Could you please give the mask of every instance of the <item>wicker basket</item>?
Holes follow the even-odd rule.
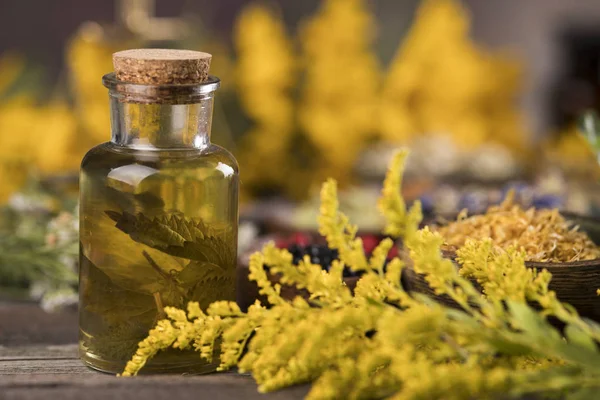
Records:
[[[560,263],[538,262],[526,262],[527,267],[539,270],[546,269],[552,274],[552,279],[548,288],[556,292],[558,298],[563,302],[570,304],[577,309],[580,315],[600,322],[600,298],[596,292],[600,287],[600,258],[595,260]],[[424,276],[416,273],[412,268],[412,264],[405,251],[401,253],[407,264],[405,275],[406,286],[409,291],[425,294],[448,306],[457,307],[457,304],[445,295],[436,295],[425,280]],[[581,230],[585,231],[596,244],[600,244],[600,220],[593,218],[564,213],[565,217],[579,225]],[[455,260],[456,256],[455,252],[444,251],[444,257]],[[471,280],[475,286],[480,287],[477,283]]]

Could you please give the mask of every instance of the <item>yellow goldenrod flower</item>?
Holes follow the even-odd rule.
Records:
[[[387,273],[382,274],[379,264],[392,241],[387,240],[375,251],[369,263],[356,245],[355,230],[337,208],[334,180],[323,184],[321,229],[349,267],[365,267],[352,296],[342,280],[341,262],[335,262],[328,272],[306,259],[296,266],[290,253],[271,244],[251,257],[250,278],[254,280],[271,305],[268,309],[257,301],[244,314],[234,302],[218,301],[202,311],[197,303],[189,303],[187,312],[169,307],[165,309],[168,318],[158,322],[127,365],[123,375],[135,375],[158,351],[169,348],[194,348],[204,359],[211,360],[219,342],[220,370],[238,367],[238,371],[251,373],[262,393],[301,383],[313,382],[307,399],[355,399],[372,398],[461,400],[536,393],[559,394],[583,388],[592,399],[598,388],[600,356],[596,343],[600,338],[600,326],[579,317],[572,307],[561,303],[548,288],[550,273],[529,270],[524,263],[524,254],[514,249],[500,250],[487,241],[471,241],[459,251],[460,273],[457,264],[441,256],[442,236],[427,229],[403,229],[403,239],[416,272],[422,273],[438,293],[448,295],[460,305],[460,309],[448,308],[433,299],[404,291],[399,279],[403,264],[399,257],[389,261]],[[403,168],[404,154],[399,154],[390,166],[381,203],[391,218],[390,225],[406,227],[413,224],[397,194],[400,181],[396,171]],[[288,302],[281,297],[279,283],[273,284],[267,275],[267,271],[278,274],[282,283],[292,284],[308,292],[308,300],[299,296]],[[563,335],[548,323],[546,316],[554,316],[567,324]],[[542,307],[539,312],[528,305],[530,300]],[[483,289],[482,294],[469,279],[475,279]]]
[[[300,104],[298,105],[299,121],[303,131],[317,147],[323,160],[323,166],[330,176],[347,181],[354,163],[366,140],[374,133],[375,127],[374,119],[379,87],[379,71],[378,62],[372,49],[375,27],[374,21],[363,0],[325,0],[317,14],[304,23],[300,35],[300,42],[303,52],[303,65],[305,69],[305,78]]]
[[[76,142],[76,122],[67,105],[59,102],[53,102],[45,106],[35,106],[32,101],[20,96],[0,106],[0,180],[3,184],[0,194],[0,202],[6,201],[11,194],[20,188],[29,173],[34,171],[44,175],[76,169],[80,161],[80,156],[73,151],[73,146]]]
[[[238,58],[235,70],[235,84],[242,107],[246,115],[251,118],[255,126],[245,134],[240,147],[242,153],[238,156],[242,173],[241,180],[249,186],[290,185],[289,180],[287,153],[291,151],[289,147],[294,124],[294,107],[291,91],[296,83],[296,65],[291,42],[287,35],[283,22],[275,14],[272,9],[258,5],[251,5],[244,10],[236,22],[234,40]]]
[[[110,137],[110,119],[106,87],[101,84],[101,77],[113,70],[112,61],[112,53],[127,47],[128,43],[110,43],[104,38],[102,29],[98,24],[89,23],[82,26],[78,33],[71,40],[67,49],[67,63],[69,70],[70,85],[75,99],[75,112],[81,131],[79,145],[81,154],[94,145],[107,141]]]
[[[387,140],[408,144],[417,134],[448,134],[461,149],[471,150],[490,140],[499,142],[514,151],[523,149],[527,134],[514,101],[520,86],[521,71],[519,65],[511,58],[503,54],[489,54],[478,48],[469,38],[469,15],[457,0],[424,0],[416,15],[415,21],[392,63],[385,79],[379,108],[381,136]]]

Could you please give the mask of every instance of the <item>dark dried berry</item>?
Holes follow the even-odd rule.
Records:
[[[313,244],[313,245],[308,246],[307,251],[311,256],[315,257],[319,257],[323,252],[321,248],[322,246],[317,245]]]
[[[330,249],[325,245],[319,245],[315,244],[307,246],[302,246],[297,244],[294,244],[288,247],[288,249],[292,255],[294,264],[298,264],[303,259],[305,255],[308,255],[312,263],[321,265],[324,269],[328,270],[334,260],[338,259],[338,254],[337,250]]]

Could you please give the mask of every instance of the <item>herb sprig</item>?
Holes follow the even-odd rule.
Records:
[[[313,382],[308,399],[466,399],[515,397],[533,393],[540,396],[565,394],[567,399],[595,399],[600,387],[600,324],[580,318],[573,308],[560,302],[548,286],[551,276],[547,271],[536,272],[525,267],[525,254],[515,248],[500,250],[489,241],[468,241],[458,253],[461,270],[451,261],[442,257],[443,237],[427,228],[418,229],[421,218],[419,204],[408,209],[398,193],[405,153],[400,153],[391,164],[385,183],[380,208],[389,223],[385,232],[401,236],[416,273],[422,273],[436,293],[450,296],[462,309],[448,308],[427,297],[406,292],[399,281],[405,261],[397,257],[391,260],[384,271],[381,265],[390,246],[390,241],[383,241],[369,258],[359,251],[360,239],[356,239],[356,229],[338,209],[336,183],[330,180],[323,185],[320,226],[330,246],[339,250],[340,257],[327,272],[307,258],[295,266],[289,252],[270,244],[250,258],[250,277],[268,299],[270,308],[257,302],[244,314],[234,302],[214,302],[204,312],[196,302],[189,303],[186,310],[166,306],[167,318],[158,322],[122,372],[124,376],[135,375],[159,350],[194,348],[205,359],[212,360],[214,350],[219,350],[220,370],[236,367],[243,372],[251,372],[262,393],[305,382]],[[299,296],[290,303],[280,296],[280,287],[268,280],[266,266],[282,275],[282,281],[308,290],[310,302]],[[353,294],[343,282],[342,273],[345,266],[364,271]],[[564,332],[557,330],[547,319],[551,316],[566,324]],[[508,270],[492,279],[483,273],[487,268]],[[469,281],[475,278],[483,289],[483,294]],[[534,310],[527,302],[535,302],[541,310]]]

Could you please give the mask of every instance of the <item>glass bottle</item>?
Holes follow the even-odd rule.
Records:
[[[163,309],[167,306],[185,308],[189,301],[198,301],[203,309],[216,300],[235,300],[235,278],[238,213],[238,168],[235,158],[224,149],[211,143],[210,136],[214,93],[220,84],[217,77],[208,77],[204,82],[188,84],[145,84],[122,82],[112,73],[103,77],[103,83],[109,90],[112,140],[90,150],[82,161],[80,179],[80,357],[90,368],[119,374],[136,350],[138,342],[145,338],[157,321],[165,317]],[[194,351],[169,350],[159,354],[143,369],[147,372],[212,372],[218,365],[205,363]]]

